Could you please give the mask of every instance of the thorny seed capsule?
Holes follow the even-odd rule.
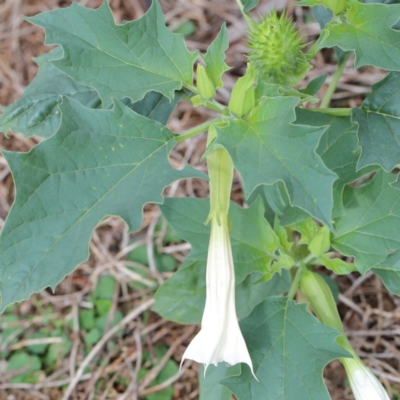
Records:
[[[303,37],[299,36],[291,19],[287,19],[284,12],[279,19],[275,9],[271,14],[266,16],[257,23],[253,23],[248,33],[250,37],[248,44],[250,48],[249,55],[249,61],[260,78],[267,83],[280,84],[286,86],[296,86],[304,77],[310,67],[308,55],[301,50],[306,46],[302,43]]]

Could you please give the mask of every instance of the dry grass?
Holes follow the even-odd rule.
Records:
[[[154,237],[154,227],[160,215],[156,206],[147,205],[145,211],[143,226],[139,232],[128,234],[123,222],[115,218],[106,219],[98,227],[90,244],[91,257],[58,286],[55,294],[45,291],[13,308],[19,319],[17,324],[19,340],[12,349],[23,348],[32,343],[23,339],[26,332],[33,332],[49,324],[40,311],[50,307],[56,320],[71,321],[73,346],[69,354],[58,361],[57,370],[49,376],[44,376],[39,384],[9,384],[11,376],[1,373],[3,364],[0,359],[0,399],[137,399],[173,384],[175,400],[198,399],[198,366],[187,361],[181,371],[168,381],[155,387],[150,387],[151,382],[170,357],[178,363],[196,328],[169,323],[151,312],[153,286],[169,277],[169,273],[159,274],[150,257],[150,273],[144,278],[130,272],[124,257],[132,247],[130,243],[134,240],[151,245],[155,239],[161,253],[174,254],[181,261],[188,247],[164,248],[160,237]],[[400,300],[386,291],[378,278],[368,273],[363,278],[357,274],[337,278],[341,293],[339,307],[348,334],[353,345],[368,366],[381,378],[389,392],[394,388],[400,389]],[[44,36],[42,30],[22,20],[19,15],[31,15],[70,4],[71,0],[5,0],[0,5],[0,105],[7,105],[20,96],[26,86],[35,76],[37,69],[31,59],[48,51],[43,45]],[[161,0],[168,24],[173,28],[188,20],[194,21],[198,29],[188,40],[188,48],[204,50],[217,33],[223,21],[227,21],[231,46],[227,54],[227,62],[233,68],[225,78],[225,88],[219,95],[220,102],[226,102],[233,84],[245,67],[243,32],[245,25],[233,0]],[[126,316],[117,327],[124,329],[124,335],[115,338],[116,328],[111,328],[89,353],[85,355],[82,334],[77,315],[80,309],[87,307],[86,296],[95,287],[100,276],[105,273],[113,275],[118,283],[109,320],[118,309]],[[358,106],[371,84],[384,77],[384,73],[371,67],[356,73],[349,62],[334,97],[337,106]],[[200,158],[205,146],[204,136],[199,136],[176,147],[171,155],[174,166],[179,167],[188,162],[200,170],[205,168]],[[213,116],[211,112],[201,108],[194,110],[187,104],[181,104],[170,119],[169,126],[172,131],[183,131]],[[12,178],[4,158],[0,155],[0,229],[15,197]],[[325,369],[325,380],[334,400],[352,399],[348,388],[344,388],[345,374],[339,362],[333,362]],[[117,22],[139,18],[148,7],[149,0],[110,0]],[[165,344],[170,349],[154,368],[141,380],[137,379],[144,349],[151,350],[158,344]],[[207,183],[197,180],[186,180],[167,189],[167,195],[207,197]],[[307,20],[307,11],[295,8],[290,3],[289,10],[297,20],[302,31],[309,38],[315,38],[319,31],[318,24]],[[37,143],[37,139],[22,140],[19,135],[11,135],[9,140],[0,135],[0,148],[26,152]],[[319,55],[307,79],[335,71],[331,51]],[[233,200],[242,202],[241,182],[237,178],[234,185]],[[91,7],[99,6],[102,0],[80,0],[81,4]],[[262,14],[271,5],[263,0],[257,10]],[[130,282],[142,282],[141,289],[130,290]],[[111,349],[106,345],[112,337],[116,345]],[[120,383],[122,377],[132,382],[127,386]],[[7,342],[0,345],[7,348]]]

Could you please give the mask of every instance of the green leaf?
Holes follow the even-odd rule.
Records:
[[[398,296],[400,296],[400,250],[397,250],[389,255],[387,259],[371,270],[378,275],[382,280],[386,288],[393,293]]]
[[[22,97],[2,110],[4,112],[0,116],[0,130],[6,133],[10,131],[21,133],[26,137],[37,135],[43,137],[50,137],[56,132],[60,124],[60,117],[59,106],[62,101],[62,96],[73,98],[88,108],[100,108],[101,100],[95,90],[79,83],[53,66],[50,61],[62,57],[62,49],[58,47],[49,53],[36,59],[39,66],[38,74],[25,91]],[[148,92],[141,101],[133,103],[127,98],[123,99],[124,103],[136,112],[142,115],[165,124],[183,93],[176,92],[173,102],[158,92]]]
[[[381,81],[372,86],[372,93],[364,100],[361,109],[352,109],[353,121],[358,123],[359,127],[358,134],[362,151],[358,166],[360,168],[374,164],[378,164],[389,173],[396,165],[400,164],[400,110],[399,106],[400,96],[400,73],[396,72],[392,72]]]
[[[104,275],[100,277],[99,281],[98,281],[95,289],[92,293],[91,296],[95,299],[100,299],[113,300],[115,292],[116,282],[115,278],[111,275]]]
[[[253,203],[249,208],[244,209],[231,202],[230,215],[232,225],[231,242],[235,265],[235,275],[236,283],[242,282],[246,276],[253,272],[266,272],[279,245],[279,240],[271,227],[263,217],[264,210],[261,200]],[[204,224],[209,213],[209,199],[174,199],[168,198],[160,208],[166,219],[170,222],[174,229],[183,239],[191,244],[192,249],[185,262],[198,261],[207,261],[210,230],[210,226]]]
[[[307,244],[310,252],[316,256],[320,256],[329,250],[330,246],[330,234],[329,229],[325,226],[319,227],[311,217],[306,220],[304,220],[293,225],[292,228],[297,231],[301,234],[301,238],[298,243],[300,245]]]
[[[62,102],[62,96],[67,96],[72,98],[89,108],[96,108],[100,106],[101,102],[96,91],[75,81],[53,66],[50,60],[59,59],[62,55],[62,49],[58,47],[50,52],[33,60],[38,64],[39,68],[38,74],[35,78],[25,90],[22,97],[2,110],[4,112],[0,116],[0,131],[6,133],[10,131],[21,133],[26,137],[37,135],[43,137],[48,137],[54,134],[57,130],[60,124],[60,119],[59,106]]]
[[[400,32],[392,29],[392,26],[400,19],[400,5],[368,4],[361,3],[356,0],[349,0],[349,7],[343,17],[334,19],[326,25],[321,34],[321,38],[319,44],[319,48],[338,46],[345,51],[354,51],[356,55],[355,64],[356,69],[366,65],[371,65],[391,71],[400,71]]]
[[[184,92],[176,92],[173,100],[172,101],[158,92],[153,91],[147,93],[143,99],[137,102],[133,103],[127,98],[122,99],[122,102],[134,111],[139,114],[148,118],[159,122],[163,124],[166,124],[172,112],[181,98]]]
[[[169,359],[166,363],[164,367],[152,382],[152,383],[149,387],[161,384],[171,378],[179,372],[179,368],[173,360]],[[172,400],[174,396],[174,389],[171,384],[164,389],[151,394],[145,396],[145,400]]]
[[[317,77],[308,82],[306,88],[298,90],[302,93],[312,96],[316,95],[319,91],[325,82],[328,76],[328,74],[324,74],[322,75]]]
[[[205,300],[205,277],[210,228],[204,224],[209,212],[209,201],[205,199],[181,198],[177,199],[165,199],[164,205],[160,207],[164,215],[177,233],[192,245],[192,250],[181,268],[159,288],[156,294],[156,303],[153,309],[164,317],[182,323],[196,323],[200,322]],[[262,275],[268,271],[272,258],[271,254],[275,251],[279,244],[279,240],[268,223],[263,217],[263,209],[261,201],[257,201],[247,209],[243,209],[232,203],[230,213],[232,224],[231,239],[236,279],[236,306],[239,317],[243,317],[251,312],[252,308],[269,295],[285,292],[290,283],[287,275],[276,275],[268,282],[258,283]]]
[[[243,6],[243,11],[246,12],[247,12],[254,8],[258,5],[259,1],[260,0],[240,0]]]
[[[313,97],[313,94],[308,93],[308,89],[312,92],[319,84],[318,82],[314,83],[310,82],[312,86],[308,88],[297,90],[290,87],[284,86],[280,84],[269,83],[259,80],[255,89],[255,96],[256,100],[260,100],[263,97],[298,97],[301,104],[305,102],[314,103],[320,102],[319,98]],[[315,79],[316,82],[321,77],[320,77]],[[321,76],[325,79],[327,77]],[[322,85],[323,81],[319,83]],[[317,91],[320,89],[318,87]]]
[[[241,371],[240,364],[237,364],[233,366],[228,366],[225,364],[221,363],[216,367],[213,365],[208,366],[207,370],[208,371],[204,372],[204,366],[201,366],[199,373],[199,379],[200,395],[199,400],[231,400],[232,396],[231,392],[225,387],[219,384],[220,380],[227,377],[235,375],[239,375]]]
[[[346,187],[345,192],[345,209],[346,215],[336,220],[334,236],[331,245],[345,255],[354,256],[357,269],[362,273],[384,261],[387,258],[389,251],[400,249],[400,199],[399,192],[390,185],[396,179],[395,175],[389,174],[380,170],[369,184],[360,188]]]
[[[296,109],[296,123],[301,124],[306,124],[317,127],[327,126],[327,128],[322,136],[316,151],[323,161],[326,166],[338,176],[338,178],[333,185],[334,203],[333,218],[344,215],[343,200],[343,192],[345,185],[353,182],[368,173],[378,169],[371,167],[357,170],[357,164],[361,151],[357,137],[357,125],[351,122],[350,117],[342,117],[326,115],[322,113],[309,111],[302,109]]]
[[[327,169],[320,158],[315,152],[322,134],[326,129],[291,124],[295,119],[294,107],[299,103],[297,98],[287,97],[265,98],[250,113],[247,120],[235,119],[225,128],[217,128],[218,135],[216,141],[227,149],[231,156],[235,166],[243,178],[245,194],[247,198],[257,186],[262,184],[271,185],[278,181],[283,181],[288,192],[292,205],[299,207],[331,227],[332,197],[332,185],[337,175]]]
[[[275,215],[279,217],[279,224],[282,226],[286,226],[303,220],[309,218],[309,214],[297,207],[292,206],[284,184],[282,181],[278,181],[271,185],[265,185],[259,186],[253,191],[248,200],[249,205],[259,196],[263,199],[266,206],[266,210],[272,212],[274,215],[267,216],[268,222],[273,223]]]
[[[29,153],[19,153],[3,152],[10,166],[16,185],[16,199],[5,224],[0,239],[0,289],[2,298],[1,311],[9,304],[28,298],[31,294],[49,286],[53,287],[80,263],[88,259],[88,244],[93,230],[102,219],[110,215],[117,215],[125,220],[130,230],[137,230],[141,225],[143,205],[148,202],[160,203],[163,199],[161,195],[163,188],[175,180],[200,174],[191,169],[179,171],[172,169],[167,157],[175,142],[172,133],[161,124],[138,115],[117,100],[112,110],[91,110],[66,97],[61,107],[62,120],[59,132],[32,149]]]
[[[274,297],[266,300],[255,308],[250,316],[240,322],[240,327],[247,345],[253,364],[254,372],[259,381],[255,380],[247,366],[243,366],[241,375],[224,379],[221,383],[227,386],[239,400],[274,400],[278,399],[287,400],[329,400],[330,398],[322,378],[322,370],[327,363],[334,359],[349,355],[336,343],[335,338],[339,336],[339,332],[322,324],[308,312],[306,304],[296,304],[283,298]]]
[[[206,296],[206,262],[202,261],[193,261],[189,265],[185,265],[180,269],[159,288],[155,295],[156,303],[153,307],[153,310],[165,318],[183,324],[200,324],[204,308]],[[282,271],[282,275],[276,274],[269,280],[265,282],[260,282],[261,275],[258,273],[253,273],[247,276],[242,283],[236,284],[235,295],[236,312],[239,318],[243,318],[250,314],[254,307],[267,297],[281,294],[287,292],[290,287],[291,279],[288,271]]]
[[[252,312],[253,308],[265,299],[265,298],[288,292],[291,285],[292,281],[289,271],[283,269],[280,274],[276,273],[267,281],[260,281],[260,275],[257,273],[253,273],[247,276],[244,281],[237,285],[235,289],[237,315],[241,318],[248,316]]]
[[[41,370],[41,362],[39,357],[35,355],[30,355],[25,352],[15,352],[10,358],[7,363],[6,370],[5,372],[8,373],[13,372],[15,376],[10,379],[10,383],[35,383],[39,381],[39,374]],[[17,371],[22,371],[18,374]]]
[[[321,27],[321,29],[323,29],[327,23],[331,21],[333,17],[333,14],[331,10],[320,5],[312,7],[312,13],[314,17],[319,23]],[[348,57],[347,52],[342,51],[339,47],[335,46],[333,48],[335,52],[339,62],[343,61],[345,57]]]
[[[322,265],[331,270],[338,275],[346,275],[356,270],[356,269],[353,263],[349,263],[339,258],[331,258],[329,257],[335,253],[327,253],[322,255],[312,262],[315,265]]]
[[[56,67],[79,82],[95,88],[103,102],[104,108],[112,104],[112,98],[128,97],[134,102],[142,99],[146,93],[153,90],[173,99],[175,90],[181,89],[183,84],[192,84],[193,72],[193,64],[197,54],[188,51],[181,35],[171,33],[166,27],[162,10],[158,2],[154,1],[147,13],[140,19],[120,25],[115,24],[108,2],[104,1],[101,7],[93,10],[74,3],[69,7],[43,13],[31,18],[25,18],[29,21],[44,28],[46,33],[46,45],[58,44],[63,47],[64,55],[62,59],[52,62]]]
[[[202,57],[206,63],[206,71],[208,76],[211,80],[215,88],[223,88],[223,83],[221,78],[222,74],[230,69],[224,61],[226,56],[225,57],[225,52],[229,46],[228,32],[227,31],[226,25],[224,22],[218,35],[211,44],[208,49],[206,54],[202,56]]]

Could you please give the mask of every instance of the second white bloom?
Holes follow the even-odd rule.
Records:
[[[389,396],[377,378],[373,374],[364,364],[354,352],[354,358],[348,358],[340,359],[345,368],[349,379],[352,390],[356,400],[390,400]]]

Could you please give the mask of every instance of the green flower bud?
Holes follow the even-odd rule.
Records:
[[[200,95],[206,99],[210,99],[214,97],[216,91],[214,86],[212,82],[208,76],[206,71],[203,65],[199,64],[197,66],[197,87],[199,91]]]
[[[287,19],[285,13],[278,17],[275,9],[271,14],[262,19],[260,22],[252,24],[250,31],[248,33],[250,37],[248,44],[250,48],[249,55],[249,61],[260,78],[267,83],[280,84],[286,86],[296,86],[304,77],[306,73],[311,67],[309,63],[308,56],[301,50],[306,46],[301,44],[303,37],[299,37],[294,25],[290,19]]]
[[[336,329],[344,335],[343,327],[341,321],[333,295],[328,285],[325,281],[319,274],[309,271],[302,274],[300,282],[300,288],[310,305],[320,321],[329,326]]]
[[[239,78],[232,90],[231,97],[228,106],[229,110],[231,111],[239,117],[241,117],[246,114],[254,107],[255,103],[255,90],[254,85],[256,78],[255,71],[249,63],[246,73],[243,77]]]

